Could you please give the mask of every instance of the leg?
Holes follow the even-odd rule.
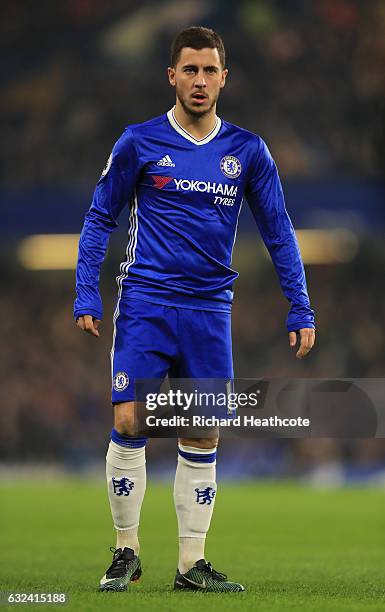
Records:
[[[108,492],[112,516],[117,534],[116,549],[132,548],[137,556],[139,552],[138,530],[141,508],[146,486],[145,449],[146,439],[135,437],[134,426],[134,418],[135,402],[123,402],[114,406],[114,426],[107,455],[106,473],[108,484]]]
[[[215,501],[216,487],[216,449],[219,437],[214,438],[194,439],[179,438],[178,463],[176,473],[174,491],[174,497],[179,529],[179,558],[178,569],[184,575],[197,561],[205,558],[205,540],[210,524]]]
[[[207,438],[198,438],[200,431],[194,439],[179,438],[178,464],[175,485],[175,502],[179,526],[179,563],[185,568],[192,567],[198,559],[204,558],[204,546],[214,507],[216,491],[216,450],[218,442],[218,432],[214,427]],[[180,309],[180,332],[182,336],[183,346],[179,369],[180,377],[192,379],[198,387],[206,392],[225,391],[225,382],[233,378],[231,342],[231,317],[229,313],[202,311],[192,311]]]
[[[117,531],[117,548],[130,547],[137,553],[139,546],[137,535],[140,511],[146,484],[145,461],[145,438],[139,437],[135,429],[135,410],[141,408],[141,403],[136,401],[138,391],[135,381],[147,379],[163,379],[168,372],[176,341],[173,329],[173,318],[175,314],[165,307],[136,300],[121,300],[117,309],[113,347],[111,351],[112,378],[113,382],[112,399],[114,406],[114,427],[107,456],[107,471],[109,498],[115,527]]]
[[[137,580],[142,573],[139,555],[138,529],[141,507],[144,495],[146,483],[145,458],[145,447],[146,439],[132,436],[132,421],[134,414],[135,402],[125,402],[115,406],[115,414],[114,427],[111,433],[111,439],[106,458],[106,474],[110,507],[117,535],[117,542],[111,566],[107,570],[100,582],[100,591],[126,591],[129,583]]]
[[[174,584],[174,589],[201,590],[207,592],[240,592],[245,589],[241,584],[229,582],[224,574],[215,571],[210,563],[206,562],[204,550],[206,537],[210,524],[216,496],[216,450],[218,442],[218,432],[214,427],[207,438],[199,437],[199,430],[194,438],[179,438],[178,461],[174,491],[174,496],[179,529],[179,565]],[[233,378],[231,343],[230,315],[226,313],[180,309],[179,327],[181,338],[182,353],[179,363],[179,377],[197,380],[198,386],[202,386],[203,379],[218,379],[209,383],[214,385],[213,392],[217,386],[223,393],[227,382]],[[206,381],[203,386],[208,386]]]
[[[112,380],[112,401],[115,413],[114,424],[106,459],[106,473],[111,511],[117,534],[117,542],[111,566],[107,570],[100,582],[100,590],[119,591],[127,590],[128,583],[137,579],[142,574],[138,554],[139,550],[138,531],[141,507],[146,487],[145,450],[146,439],[138,436],[135,430],[135,409],[141,405],[135,401],[137,397],[136,381],[148,378],[161,380],[166,376],[172,356],[166,351],[176,345],[171,343],[172,331],[169,308],[136,300],[119,300],[114,319],[115,324],[113,345],[111,352]]]
[[[207,439],[179,439],[179,454],[174,493],[179,529],[179,563],[174,584],[174,589],[181,590],[199,590],[205,592],[241,592],[245,589],[241,584],[228,581],[226,575],[216,571],[205,559],[204,549],[206,536],[210,523],[216,494],[215,471],[215,460],[218,437]]]

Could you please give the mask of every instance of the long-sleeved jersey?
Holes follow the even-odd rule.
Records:
[[[285,207],[284,198],[276,166],[263,140],[250,132],[217,118],[214,129],[203,139],[197,140],[178,123],[172,108],[168,113],[144,123],[129,126],[116,143],[96,187],[91,206],[86,215],[80,239],[77,272],[77,296],[74,309],[75,318],[87,313],[101,320],[103,314],[99,286],[100,268],[105,255],[110,233],[117,227],[118,216],[125,206],[130,207],[126,260],[120,265],[120,274],[117,278],[120,296],[137,298],[155,303],[207,310],[230,311],[233,297],[232,285],[239,274],[230,267],[238,220],[243,198],[247,200],[278,274],[283,292],[291,304],[287,320],[288,331],[314,326],[314,314],[310,307],[303,265],[292,225]]]

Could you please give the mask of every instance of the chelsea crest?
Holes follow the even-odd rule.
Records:
[[[222,172],[226,177],[234,179],[238,177],[241,174],[242,168],[241,164],[238,158],[230,155],[222,157],[220,164],[220,168]]]
[[[113,387],[115,391],[119,392],[123,391],[128,387],[129,383],[129,379],[128,375],[124,372],[121,371],[116,374],[113,379]]]

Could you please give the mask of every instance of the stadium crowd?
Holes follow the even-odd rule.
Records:
[[[239,124],[241,114],[243,126],[262,135],[268,142],[277,160],[282,176],[369,175],[381,173],[385,156],[382,136],[384,77],[383,33],[385,22],[384,3],[379,0],[343,0],[243,1],[211,0],[203,3],[190,0],[137,1],[67,0],[59,4],[44,0],[33,5],[27,0],[6,0],[1,4],[0,35],[2,50],[2,98],[0,104],[2,151],[0,165],[0,182],[7,187],[56,184],[93,185],[96,169],[103,167],[112,145],[125,126],[164,112],[172,105],[172,94],[166,83],[167,50],[175,31],[193,22],[207,24],[214,23],[226,42],[230,72],[226,94],[220,102],[220,113],[229,120]]]

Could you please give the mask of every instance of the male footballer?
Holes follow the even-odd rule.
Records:
[[[315,339],[314,314],[310,307],[303,265],[292,225],[286,210],[276,166],[262,138],[217,117],[216,110],[218,97],[226,82],[225,51],[221,37],[211,29],[193,26],[181,32],[173,41],[168,79],[176,94],[176,104],[167,113],[143,123],[128,126],[115,145],[96,187],[80,238],[74,316],[81,329],[97,337],[102,316],[102,304],[98,286],[101,265],[105,255],[110,233],[116,228],[119,214],[128,205],[130,210],[129,234],[125,260],[120,267],[111,356],[114,423],[106,459],[106,473],[110,506],[117,537],[112,563],[100,581],[101,591],[122,591],[141,576],[138,533],[141,507],[146,487],[145,450],[146,438],[134,436],[135,379],[162,379],[166,377],[232,379],[231,319],[232,285],[238,274],[230,267],[242,199],[246,199],[277,271],[282,289],[290,304],[287,322],[290,346],[295,347],[299,335],[300,343],[296,356],[301,359],[311,350]],[[217,437],[208,438],[179,438],[174,498],[179,530],[179,560],[173,588],[206,592],[242,592],[244,587],[216,571],[206,559],[204,549],[214,507],[217,487],[215,474]]]

